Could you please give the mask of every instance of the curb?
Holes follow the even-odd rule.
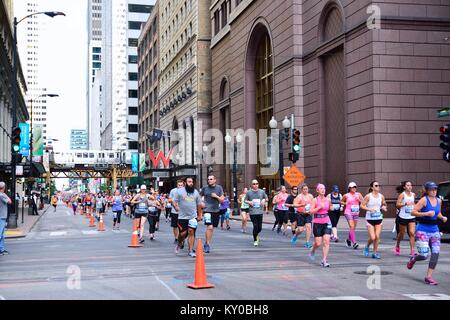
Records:
[[[40,220],[47,212],[50,207],[51,206],[48,206],[39,217],[33,224],[30,228],[26,234],[19,235],[15,236],[14,235],[12,236],[5,237],[5,239],[16,239],[25,238],[28,234]]]

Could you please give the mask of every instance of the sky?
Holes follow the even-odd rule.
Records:
[[[40,60],[40,81],[47,89],[47,93],[59,94],[59,98],[47,98],[48,104],[47,138],[60,140],[53,143],[55,151],[70,151],[70,129],[86,129],[87,85],[87,53],[88,49],[87,26],[87,0],[38,0],[40,11],[63,11],[67,16],[58,16],[51,18],[45,15],[38,15],[41,26],[40,48],[44,48],[44,53]],[[14,14],[19,20],[28,14],[26,10],[27,0],[14,0]],[[68,183],[68,179],[56,179],[56,185],[59,190]],[[18,25],[18,35],[26,29],[19,30],[26,27],[26,19],[24,22]],[[19,38],[19,49],[21,39]]]
[[[40,80],[47,89],[47,93],[54,93],[59,94],[59,98],[48,98],[48,128],[47,138],[60,140],[53,143],[55,150],[64,151],[70,149],[70,129],[86,129],[87,60],[88,41],[87,36],[87,0],[39,0],[39,8],[43,11],[63,11],[67,16],[59,16],[52,18],[39,14],[39,20],[42,24],[40,42],[40,47],[44,48],[44,54],[40,59]],[[16,17],[21,20],[25,12],[20,8],[25,8],[28,0],[15,0],[14,8]],[[26,28],[26,23],[21,23],[17,28]]]

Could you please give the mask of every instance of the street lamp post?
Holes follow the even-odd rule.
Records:
[[[243,141],[243,137],[239,134],[236,136],[236,142],[233,141],[233,137],[232,137],[227,133],[226,137],[225,135],[225,140],[227,144],[229,144],[233,142],[233,167],[232,171],[233,177],[233,197],[234,201],[233,216],[239,215],[238,209],[237,182],[237,150],[238,144],[239,144]]]
[[[284,178],[284,166],[283,147],[282,142],[284,139],[287,143],[288,142],[290,138],[289,130],[291,126],[291,122],[286,116],[282,123],[284,129],[285,130],[280,133],[280,136],[278,140],[279,142],[279,172],[280,186],[284,185],[283,176]],[[275,119],[273,116],[269,123],[269,127],[274,130],[277,129],[278,123]]]
[[[65,14],[61,12],[38,12],[26,16],[18,21],[16,17],[14,17],[13,30],[13,56],[12,58],[13,62],[12,75],[11,79],[12,83],[12,128],[14,129],[17,125],[17,25],[24,20],[32,16],[40,14],[44,14],[52,18],[56,16],[61,15],[65,16]],[[17,220],[18,216],[16,210],[16,164],[15,151],[13,150],[13,146],[11,146],[12,154],[11,164],[12,170],[12,184],[11,188],[12,200],[12,211],[8,217],[8,222],[9,228],[17,228]],[[11,144],[13,145],[12,137],[11,139]]]

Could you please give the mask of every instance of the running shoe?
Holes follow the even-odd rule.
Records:
[[[358,243],[354,243],[353,245],[353,249],[357,250],[356,249],[360,246],[359,245]]]
[[[188,254],[188,256],[195,258],[196,257],[196,253],[192,251],[191,250]]]
[[[369,257],[369,248],[367,247],[365,247],[363,251],[363,253],[365,257]]]
[[[144,237],[143,239],[142,237],[139,241],[139,243],[144,243],[145,241]]]
[[[152,233],[150,236],[150,240],[153,241],[154,240],[154,236]]]
[[[281,228],[277,228],[277,233],[278,235],[281,231]]]
[[[426,277],[424,280],[426,284],[433,285],[438,285],[438,282],[434,280],[434,279],[430,277]]]
[[[336,239],[334,235],[332,234],[330,238],[331,241],[335,241],[335,239]]]
[[[308,253],[308,256],[311,261],[315,261],[315,253],[311,251]]]
[[[5,255],[9,255],[9,252],[6,250],[4,250],[0,252],[0,255],[3,255],[1,256]]]
[[[396,256],[400,256],[400,247],[395,247],[394,251]]]
[[[259,245],[260,240],[261,242],[260,235],[257,235],[257,240]]]
[[[347,239],[346,242],[347,247],[349,247],[350,249],[351,245],[351,240]]]
[[[259,245],[258,241],[254,241],[254,245],[255,247],[259,246]]]
[[[296,235],[294,235],[291,240],[291,244],[295,246],[297,242],[298,238]]]
[[[339,238],[335,238],[334,242],[337,243],[339,242]]]
[[[180,250],[183,250],[185,246],[185,239],[180,246]]]
[[[409,256],[412,257],[414,257],[417,253],[413,250],[411,251]]]
[[[330,264],[326,261],[322,261],[321,264],[322,268],[323,267],[329,268],[330,266]]]
[[[378,253],[373,253],[372,256],[373,259],[381,259],[381,255]]]
[[[231,228],[229,225],[225,228],[228,230],[232,229]]]
[[[414,258],[415,257],[411,257],[409,262],[407,264],[407,268],[411,270],[413,267],[416,261]]]
[[[180,249],[179,244],[178,246],[178,242],[175,248],[175,253],[178,254]]]
[[[310,242],[306,242],[304,246],[304,247],[309,249],[312,248],[312,244]]]
[[[204,246],[204,253],[210,253],[210,248],[209,244],[206,243]]]

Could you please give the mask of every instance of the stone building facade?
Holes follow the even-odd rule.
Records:
[[[211,43],[212,59],[212,125],[222,129],[251,128],[264,129],[273,115],[279,124],[286,116],[294,115],[295,127],[301,131],[301,157],[296,164],[307,177],[306,182],[312,186],[323,181],[329,188],[336,183],[344,193],[350,181],[357,181],[362,193],[366,193],[369,183],[375,179],[381,183],[383,192],[388,199],[396,198],[395,187],[403,180],[411,180],[417,188],[427,180],[450,180],[450,167],[442,158],[438,134],[442,119],[437,119],[436,110],[450,104],[450,3],[443,1],[382,1],[318,0],[314,1],[218,0],[212,2],[210,14],[213,35]],[[278,176],[260,176],[258,166],[246,164],[238,169],[238,190],[249,185],[252,178],[259,177],[262,186],[270,190],[279,186]],[[231,191],[231,166],[215,165],[214,169],[223,184]],[[291,164],[287,158],[291,145],[283,143],[284,164]]]

